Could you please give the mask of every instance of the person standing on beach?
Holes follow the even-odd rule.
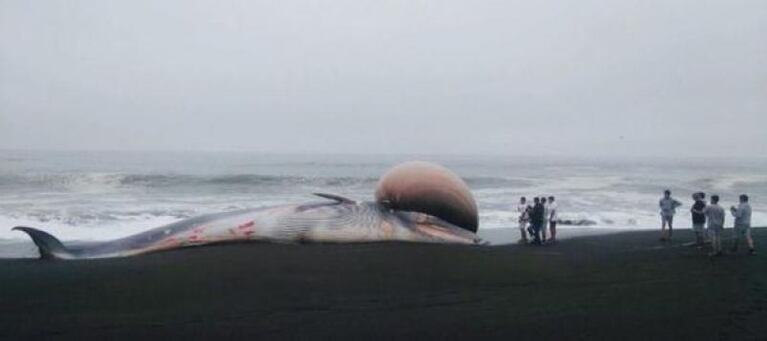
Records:
[[[541,196],[541,203],[543,207],[543,218],[541,223],[542,241],[542,242],[546,242],[547,240],[547,233],[549,218],[548,220],[549,210],[549,205],[545,196]]]
[[[712,251],[709,255],[712,256],[721,256],[722,252],[721,239],[721,235],[724,229],[725,217],[725,211],[718,203],[720,199],[718,195],[712,195],[710,200],[711,204],[707,206],[702,210],[708,222],[708,232],[711,239]]]
[[[517,206],[517,211],[519,215],[518,219],[520,234],[521,232],[521,238],[518,243],[528,243],[527,230],[527,226],[530,220],[529,213],[530,207],[527,203],[525,197],[521,197],[518,205]]]
[[[751,234],[751,215],[752,211],[749,202],[749,197],[744,194],[739,197],[740,202],[738,207],[732,206],[730,210],[735,219],[734,228],[735,237],[733,246],[731,252],[736,252],[741,239],[745,236],[749,249],[749,254],[754,255],[755,253],[753,240]]]
[[[695,193],[692,197],[695,202],[691,209],[692,219],[692,228],[694,233],[696,237],[696,244],[699,248],[703,246],[704,242],[704,229],[706,221],[706,216],[703,210],[706,208],[705,197],[705,193]]]
[[[676,212],[677,207],[681,206],[681,202],[676,200],[671,197],[671,190],[664,190],[664,197],[660,199],[659,204],[660,209],[660,213],[662,220],[661,241],[665,241],[670,239],[672,235],[673,229],[673,218]],[[668,226],[668,232],[666,232],[666,226]]]
[[[531,239],[534,235],[534,228],[532,220],[533,205],[528,205],[527,208],[527,215],[529,220],[527,229],[529,237]]]
[[[550,242],[556,242],[556,234],[557,218],[558,218],[557,214],[557,210],[558,206],[555,201],[555,197],[550,195],[548,199],[549,205],[549,213],[546,218],[549,222],[550,234]]]
[[[533,240],[532,244],[537,245],[541,245],[541,228],[543,223],[544,217],[544,209],[543,205],[537,196],[534,200],[534,205],[530,216],[533,232]]]

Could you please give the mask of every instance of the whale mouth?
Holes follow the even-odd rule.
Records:
[[[413,223],[414,230],[430,239],[434,239],[440,241],[461,244],[477,244],[481,243],[481,239],[475,234],[462,228],[455,226],[436,217],[420,213],[416,213],[415,221]]]
[[[415,230],[429,237],[443,241],[462,244],[478,244],[482,242],[476,235],[468,236],[460,234],[455,231],[438,226],[429,224],[418,224]]]

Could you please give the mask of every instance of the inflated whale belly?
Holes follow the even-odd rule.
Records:
[[[396,241],[477,244],[479,240],[475,233],[478,227],[477,205],[467,185],[456,175],[444,167],[426,162],[408,162],[390,169],[380,180],[375,195],[377,201],[359,203],[347,198],[331,194],[317,193],[324,201],[303,204],[245,210],[208,215],[184,220],[119,239],[85,246],[65,245],[49,234],[38,229],[20,226],[13,229],[28,233],[38,247],[42,258],[79,259],[129,256],[156,251],[217,243],[252,240],[283,242],[361,242]]]
[[[470,189],[462,179],[448,169],[433,163],[418,161],[402,163],[388,171],[380,180],[375,193],[376,201],[394,210],[400,210],[420,212],[435,216],[453,224],[474,232],[478,230],[478,208]]]

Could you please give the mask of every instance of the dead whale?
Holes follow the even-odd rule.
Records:
[[[392,168],[380,179],[376,193],[376,202],[358,202],[342,196],[324,193],[314,193],[323,200],[303,204],[249,209],[201,216],[181,221],[115,240],[84,245],[66,245],[50,234],[32,227],[18,226],[12,229],[27,233],[39,249],[42,259],[86,259],[130,256],[171,249],[219,243],[249,241],[294,242],[335,242],[340,243],[398,241],[411,242],[477,244],[480,240],[475,233],[478,226],[477,206],[466,184],[455,174],[441,166],[425,162],[408,162]]]

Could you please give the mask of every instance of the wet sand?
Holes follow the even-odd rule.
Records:
[[[689,230],[676,231],[674,243],[659,243],[657,232],[632,232],[574,238],[544,247],[511,245],[484,247],[405,244],[312,245],[238,244],[193,248],[130,258],[81,261],[0,260],[0,338],[57,339],[215,338],[346,338],[387,339],[398,338],[591,339],[767,339],[767,229],[754,229],[754,235],[763,252],[754,257],[741,253],[711,260],[704,251],[682,244],[693,239]]]

